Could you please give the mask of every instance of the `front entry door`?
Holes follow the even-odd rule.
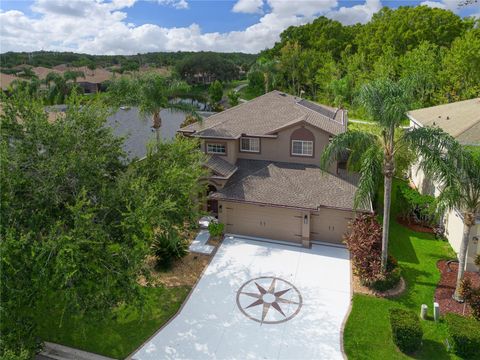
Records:
[[[217,213],[218,215],[218,200],[208,200],[207,203],[207,210],[208,212],[216,215]]]

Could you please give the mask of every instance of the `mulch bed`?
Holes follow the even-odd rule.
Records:
[[[392,289],[382,292],[369,288],[366,286],[362,285],[359,277],[353,274],[353,278],[352,285],[354,294],[355,293],[373,296],[386,298],[397,297],[401,295],[406,290],[406,286],[405,282],[403,278],[401,278],[399,283]]]
[[[434,233],[434,231],[432,228],[418,224],[417,224],[406,219],[404,217],[398,216],[396,220],[397,220],[397,222],[406,227],[414,231],[424,233]]]
[[[445,260],[442,260],[437,263],[438,268],[441,273],[441,278],[435,291],[435,298],[440,307],[440,312],[442,315],[449,312],[464,315],[471,315],[471,309],[468,304],[460,303],[452,299],[455,288],[457,275],[458,263],[450,263],[449,267],[452,271],[449,271]],[[469,278],[471,280],[474,287],[480,286],[480,274],[477,272],[465,272],[465,278]]]

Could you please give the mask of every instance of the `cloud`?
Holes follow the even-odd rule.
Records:
[[[162,5],[171,6],[177,9],[188,9],[189,7],[189,5],[187,1],[185,0],[157,0],[158,3]]]
[[[325,15],[346,23],[366,22],[381,6],[380,0],[367,0],[363,3],[350,8],[338,6],[337,0],[313,0],[307,1],[275,0],[240,0],[235,3],[233,11],[242,12],[257,10],[262,6],[265,11],[258,22],[240,31],[204,33],[199,25],[194,23],[189,26],[169,28],[153,24],[136,25],[127,21],[126,9],[133,6],[137,0],[92,0],[36,0],[31,8],[33,12],[31,16],[15,10],[0,12],[1,51],[28,51],[41,50],[72,51],[96,54],[135,54],[141,52],[189,50],[194,51],[205,50],[229,52],[236,51],[255,53],[273,45],[279,38],[280,33],[288,27],[304,24],[311,21],[320,15]],[[184,0],[155,0],[160,4],[181,9],[188,8],[188,2]]]
[[[420,4],[421,5],[425,5],[434,8],[438,8],[450,10],[454,12],[458,12],[460,9],[459,4],[460,0],[441,0],[439,1],[425,1]]]
[[[382,7],[381,0],[366,0],[364,4],[360,5],[356,5],[351,7],[341,7],[337,10],[329,12],[327,16],[333,19],[337,20],[346,25],[350,25],[358,23],[365,23],[370,20],[374,13],[378,12]]]
[[[263,0],[238,0],[235,4],[232,9],[233,12],[240,13],[262,13],[263,11]]]

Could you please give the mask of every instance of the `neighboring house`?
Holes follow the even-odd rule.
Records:
[[[410,126],[414,128],[426,126],[438,126],[451,135],[461,144],[467,146],[480,146],[480,98],[441,105],[422,109],[414,110],[406,113],[410,120]],[[455,209],[446,214],[443,219],[445,230],[445,234],[455,252],[458,254],[463,235],[463,217],[459,211]],[[411,180],[420,192],[437,196],[439,195],[441,189],[425,177],[425,173],[415,164],[411,169]],[[477,224],[471,229],[470,240],[467,253],[467,260],[466,269],[474,272],[477,268],[474,263],[475,256],[480,253],[480,245],[478,240],[480,237],[480,214],[477,215]]]
[[[298,243],[308,247],[312,241],[341,244],[343,235],[346,231],[349,221],[355,216],[354,205],[357,177],[349,175],[335,164],[328,173],[319,168],[320,156],[332,137],[347,130],[347,111],[323,106],[275,90],[264,95],[214,115],[200,122],[190,125],[179,130],[183,135],[201,138],[201,149],[209,156],[205,165],[212,171],[209,180],[208,210],[219,216],[219,221],[225,224],[227,233]],[[371,208],[363,208],[358,211],[371,211]]]

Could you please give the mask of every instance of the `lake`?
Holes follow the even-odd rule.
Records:
[[[127,152],[129,161],[135,158],[141,158],[145,156],[147,152],[147,144],[151,141],[156,139],[155,131],[152,127],[152,116],[143,117],[139,112],[138,108],[133,107],[127,110],[123,110],[119,109],[116,113],[107,119],[107,124],[112,128],[115,135],[125,137],[123,149]],[[161,138],[165,141],[170,140],[175,136],[177,131],[184,120],[186,116],[186,112],[177,112],[170,110],[162,110],[160,114],[162,121],[162,125],[160,129]]]

